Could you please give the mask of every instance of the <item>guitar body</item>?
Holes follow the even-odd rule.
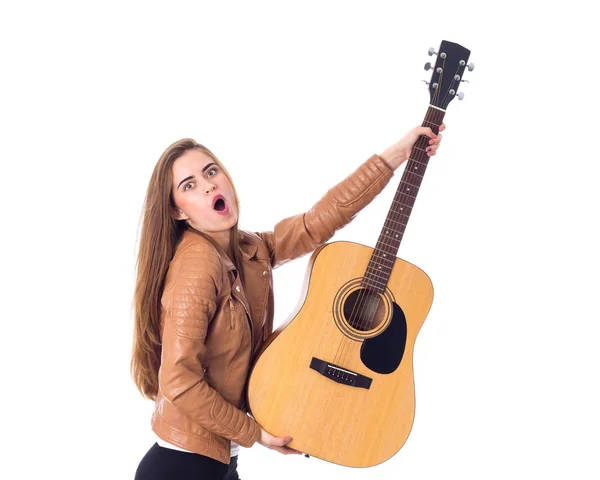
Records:
[[[342,241],[323,245],[311,255],[297,311],[266,340],[251,370],[247,393],[250,410],[257,422],[268,432],[276,436],[291,435],[293,439],[289,446],[315,457],[337,464],[354,467],[366,467],[376,465],[392,457],[405,443],[413,424],[415,405],[413,370],[413,349],[417,335],[432,304],[433,286],[428,276],[417,267],[396,257],[384,291],[377,293],[369,292],[360,283],[374,250],[364,245]]]
[[[433,286],[428,276],[417,267],[396,256],[428,165],[429,136],[422,134],[414,144],[375,248],[349,242],[334,242],[320,246],[312,255],[296,312],[269,337],[259,352],[250,373],[247,391],[247,405],[258,423],[268,432],[277,436],[291,435],[290,447],[330,462],[351,467],[369,467],[384,462],[398,452],[407,439],[413,424],[415,405],[413,369],[413,350],[417,335],[430,309],[433,298]],[[459,44],[442,40],[437,53],[432,47],[427,53],[438,56],[434,66],[427,62],[424,69],[433,71],[429,85],[430,103],[422,126],[438,133],[449,104],[454,98],[462,99],[465,94],[457,92],[462,82],[465,69],[472,71],[475,65],[468,63],[470,51]]]

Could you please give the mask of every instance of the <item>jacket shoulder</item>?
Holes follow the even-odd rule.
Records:
[[[200,251],[212,252],[216,255],[218,255],[216,248],[212,245],[210,241],[200,235],[186,229],[183,233],[180,241],[176,248],[175,255],[173,256],[180,256],[191,250],[191,251],[202,252]]]
[[[169,270],[173,272],[198,272],[196,273],[206,272],[215,279],[216,283],[219,283],[222,276],[222,267],[219,254],[217,250],[211,242],[199,235],[189,231],[185,231],[176,249],[171,262]]]

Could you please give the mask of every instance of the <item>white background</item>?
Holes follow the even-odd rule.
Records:
[[[152,2],[3,2],[0,11],[1,71],[2,253],[2,478],[129,479],[154,438],[149,425],[153,404],[141,397],[128,374],[133,327],[131,310],[137,237],[143,198],[151,172],[162,151],[175,140],[190,136],[211,148],[229,169],[241,198],[241,228],[268,231],[279,219],[304,211],[375,152],[380,153],[422,121],[429,101],[424,66],[428,49],[447,39],[469,48],[476,70],[465,75],[465,100],[449,104],[442,147],[432,159],[398,255],[426,271],[435,285],[434,303],[415,345],[416,418],[410,437],[400,452],[381,466],[356,470],[301,456],[284,456],[257,444],[239,454],[242,480],[292,478],[404,479],[599,478],[599,362],[598,149],[597,35],[590,2],[360,2],[222,2],[156,3]],[[330,241],[347,240],[374,246],[402,173],[399,169],[386,189]],[[275,270],[276,326],[285,320],[298,300],[309,255]]]

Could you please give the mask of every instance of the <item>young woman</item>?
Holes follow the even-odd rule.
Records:
[[[150,424],[158,439],[141,460],[135,476],[136,480],[163,479],[189,479],[234,480],[239,478],[236,469],[239,446],[250,448],[255,442],[284,454],[301,454],[286,445],[293,439],[287,436],[277,437],[265,431],[247,412],[245,401],[246,381],[254,355],[273,329],[273,294],[272,269],[315,250],[329,239],[382,191],[400,165],[409,157],[412,146],[421,134],[430,137],[427,155],[434,156],[443,136],[434,134],[430,128],[416,127],[380,155],[373,155],[353,173],[333,188],[308,211],[279,221],[269,232],[249,232],[238,229],[240,203],[230,175],[212,152],[192,139],[184,139],[174,143],[163,153],[154,169],[146,194],[137,266],[137,278],[134,297],[135,327],[131,371],[140,393],[156,403]]]

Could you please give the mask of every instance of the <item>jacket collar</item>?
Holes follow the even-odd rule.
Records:
[[[240,246],[242,254],[243,259],[247,261],[251,259],[255,256],[258,249],[258,247],[256,244],[244,243],[240,243]]]
[[[249,241],[248,236],[242,231],[240,231],[240,249],[242,254],[242,258],[244,261],[248,261],[254,258],[258,249],[258,245]],[[221,246],[216,242],[207,240],[215,247],[227,271],[237,270],[234,264]],[[188,227],[184,233],[186,235],[198,235],[205,239],[207,237],[191,227]]]

